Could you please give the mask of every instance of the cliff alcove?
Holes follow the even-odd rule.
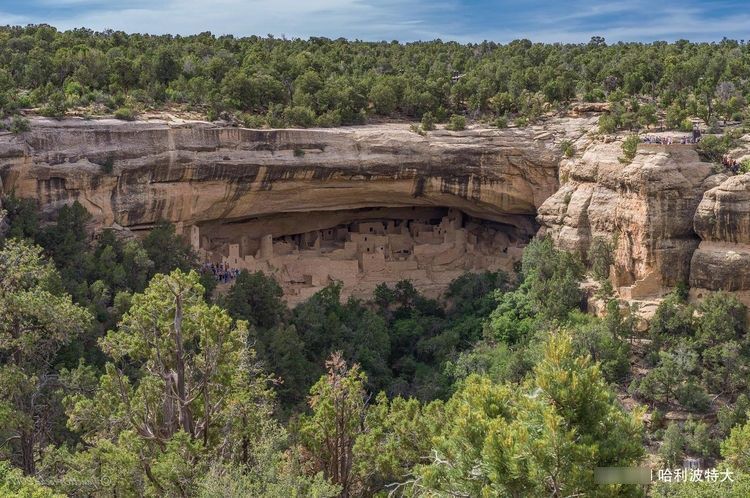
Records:
[[[516,224],[503,223],[472,217],[455,208],[409,206],[389,208],[378,207],[336,211],[292,212],[235,220],[217,220],[192,226],[190,230],[191,243],[205,261],[223,268],[263,272],[274,275],[284,290],[288,302],[293,303],[305,300],[331,282],[343,283],[343,296],[368,297],[379,283],[393,283],[406,278],[424,292],[437,296],[449,282],[468,271],[498,270],[511,271],[514,263],[520,259],[523,248],[534,233],[532,217],[520,216],[508,219]]]
[[[37,199],[44,216],[51,216],[63,205],[78,201],[92,214],[95,230],[117,226],[140,237],[162,220],[172,223],[187,236],[208,264],[221,264],[236,269],[260,270],[276,275],[290,301],[302,300],[331,281],[342,281],[342,296],[368,294],[380,283],[410,279],[420,291],[434,296],[444,291],[451,280],[466,271],[511,269],[525,244],[538,228],[535,218],[539,206],[559,189],[560,140],[580,140],[596,121],[591,116],[553,119],[542,126],[507,129],[474,127],[457,133],[438,129],[422,136],[409,130],[408,125],[394,124],[326,129],[243,129],[201,122],[86,120],[49,120],[35,117],[28,132],[0,135],[0,187],[4,192]]]

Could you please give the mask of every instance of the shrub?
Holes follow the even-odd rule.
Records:
[[[640,141],[639,137],[635,134],[631,134],[623,141],[622,145],[623,157],[619,159],[623,162],[630,163],[634,158],[637,152],[637,148]]]
[[[262,128],[265,124],[265,117],[260,115],[248,114],[242,114],[241,118],[244,127],[249,128]]]
[[[685,384],[677,388],[675,393],[677,402],[689,411],[702,413],[708,411],[711,401],[710,397],[701,386],[698,385],[691,381],[689,381]]]
[[[434,130],[435,126],[435,121],[434,117],[431,112],[427,111],[422,117],[421,122],[421,129],[424,131],[429,131]]]
[[[684,449],[686,445],[685,437],[679,425],[675,422],[670,422],[665,432],[664,439],[662,444],[659,449],[659,455],[662,461],[665,465],[674,467],[681,465],[684,454]]]
[[[586,102],[606,102],[606,96],[604,92],[601,88],[595,88],[583,94],[583,100]]]
[[[744,159],[740,164],[740,171],[743,173],[750,173],[750,159]]]
[[[686,118],[686,113],[678,104],[673,104],[666,110],[665,123],[668,129],[678,129]]]
[[[30,131],[30,124],[29,120],[19,115],[15,115],[11,120],[9,129],[12,133],[17,134]]]
[[[607,134],[614,133],[617,127],[616,119],[610,114],[605,114],[600,117],[598,123],[600,133]]]
[[[733,145],[734,141],[731,136],[725,135],[721,137],[711,135],[707,135],[702,137],[697,147],[697,151],[703,160],[711,162],[720,162],[723,155],[727,153]]]
[[[507,128],[508,124],[508,120],[506,116],[501,116],[497,118],[496,118],[494,122],[494,126],[498,128]]]
[[[600,323],[576,327],[576,332],[573,338],[573,348],[579,356],[589,355],[600,364],[601,371],[608,382],[615,382],[623,380],[629,372],[630,367],[628,354],[629,350],[627,343],[616,338],[603,326]]]
[[[685,132],[689,132],[693,130],[693,121],[688,118],[684,118],[681,122],[679,128],[680,131]]]
[[[316,121],[315,113],[309,107],[303,106],[286,107],[283,112],[283,119],[287,125],[303,127],[306,128],[314,125]]]
[[[420,126],[416,124],[413,124],[409,126],[411,131],[420,135],[424,136],[426,133]]]
[[[109,156],[100,164],[100,168],[103,173],[107,174],[111,174],[113,170],[114,164],[114,158],[111,156]]]
[[[708,127],[707,132],[711,134],[719,134],[723,131],[720,125],[718,120],[714,117],[710,122]]]
[[[750,401],[745,394],[740,394],[733,406],[725,406],[719,409],[717,416],[718,428],[724,436],[728,435],[733,427],[747,423],[747,417],[748,409],[750,409]]]
[[[219,118],[219,111],[215,109],[211,108],[206,111],[206,120],[210,122],[217,121]]]
[[[563,154],[566,158],[572,158],[575,153],[575,148],[571,140],[563,140],[561,143],[561,150]]]
[[[651,419],[650,424],[652,429],[655,430],[661,428],[664,424],[666,420],[665,412],[655,407],[651,415]]]
[[[128,107],[121,107],[114,111],[114,117],[117,119],[127,121],[132,121],[136,119],[136,114],[132,108]]]
[[[601,237],[595,237],[588,251],[587,257],[594,277],[600,282],[607,280],[610,273],[610,267],[614,262],[613,249],[613,244]]]
[[[60,92],[56,92],[51,95],[48,100],[46,105],[45,105],[39,110],[42,116],[55,118],[61,118],[65,115],[67,108],[64,95]]]
[[[294,152],[294,157],[304,157],[305,153],[306,152],[302,149],[298,147],[294,149],[293,154]]]
[[[446,129],[453,131],[460,131],[465,129],[466,125],[466,118],[463,116],[454,114],[450,117],[449,122],[446,126]]]
[[[320,127],[335,127],[341,125],[341,114],[339,110],[331,110],[319,116],[316,121],[316,125]]]

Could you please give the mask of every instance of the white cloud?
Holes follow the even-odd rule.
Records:
[[[263,35],[270,33],[295,37],[321,36],[372,39],[387,39],[407,37],[410,32],[424,33],[423,26],[429,13],[452,7],[452,2],[431,2],[420,0],[407,4],[393,0],[378,1],[352,0],[214,0],[168,0],[147,5],[140,3],[107,3],[105,7],[93,8],[82,14],[72,16],[55,11],[45,16],[16,16],[12,23],[46,22],[62,29],[85,27],[101,30],[111,29],[135,32],[188,34],[209,31],[216,34]],[[62,0],[71,3],[86,3],[86,0]]]

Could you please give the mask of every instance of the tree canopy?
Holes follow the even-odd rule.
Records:
[[[87,115],[116,113],[121,119],[132,119],[138,111],[175,105],[200,111],[212,119],[222,116],[253,126],[332,126],[361,123],[371,118],[421,118],[428,114],[440,123],[450,119],[450,128],[461,129],[464,117],[486,117],[489,123],[510,116],[519,124],[532,122],[544,113],[575,100],[612,103],[612,113],[604,118],[603,129],[632,128],[655,124],[657,107],[667,113],[666,125],[680,129],[688,116],[702,116],[705,121],[746,119],[750,88],[750,45],[730,39],[717,43],[665,42],[608,44],[595,36],[589,44],[535,43],[525,39],[499,44],[491,41],[463,44],[438,40],[412,43],[352,41],[314,37],[307,40],[252,36],[248,37],[216,36],[208,32],[187,36],[129,34],[117,31],[96,32],[85,28],[61,32],[48,25],[0,27],[0,106],[6,114],[32,107],[53,118],[74,111]]]

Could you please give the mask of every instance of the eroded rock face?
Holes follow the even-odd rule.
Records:
[[[288,283],[321,286],[338,277],[340,267],[327,272],[305,271],[305,266],[328,267],[322,260],[336,256],[350,273],[358,267],[370,284],[404,275],[396,268],[389,277],[365,269],[360,252],[342,255],[330,244],[311,248],[298,242],[321,239],[329,231],[349,227],[348,242],[353,242],[356,222],[398,223],[400,232],[414,240],[389,241],[382,251],[401,266],[427,276],[415,285],[434,289],[448,285],[447,271],[458,272],[511,266],[512,259],[484,265],[491,250],[506,251],[514,258],[520,257],[520,247],[537,229],[534,219],[539,206],[558,189],[559,142],[562,138],[577,140],[589,130],[596,118],[569,118],[526,129],[472,129],[461,132],[434,131],[422,136],[409,130],[407,124],[328,129],[250,130],[195,123],[33,120],[30,133],[0,135],[0,178],[4,191],[38,199],[44,213],[53,213],[64,204],[77,200],[92,213],[97,227],[120,226],[135,231],[149,229],[158,220],[169,220],[194,238],[194,246],[214,262],[269,269],[289,276]],[[267,263],[280,254],[258,252],[263,239],[281,252],[290,237],[297,237],[296,250],[306,262]],[[446,223],[454,225],[458,235],[439,236],[422,248],[418,226],[427,224],[438,232]],[[442,209],[440,216],[394,214],[393,209]],[[470,222],[444,221],[449,208]],[[396,256],[392,247],[405,245],[412,254]],[[359,285],[361,278],[349,280]]]
[[[160,219],[189,223],[292,211],[333,210],[380,206],[438,205],[459,208],[471,215],[502,221],[509,215],[534,215],[538,206],[557,189],[558,153],[551,140],[535,140],[532,131],[469,130],[461,133],[435,132],[423,138],[402,126],[343,128],[327,130],[249,130],[194,123],[180,126],[163,123],[137,123],[68,121],[60,123],[38,120],[33,123],[31,132],[17,137],[9,134],[0,137],[0,170],[5,190],[38,198],[44,210],[52,211],[64,203],[79,200],[103,226],[117,223],[126,227],[147,226]]]
[[[747,293],[750,289],[750,174],[728,177],[717,186],[706,192],[695,213],[694,222],[695,231],[701,238],[700,245],[692,257],[690,284],[696,294],[700,294],[704,290],[737,292],[746,303],[750,303]]]
[[[561,178],[566,181],[556,193],[543,203],[539,210],[540,233],[551,235],[558,247],[577,252],[585,257],[595,237],[601,237],[614,244],[613,283],[623,299],[637,299],[649,296],[657,296],[681,281],[687,281],[690,274],[690,262],[699,240],[692,227],[693,214],[705,190],[711,186],[711,164],[701,162],[692,146],[641,145],[635,158],[630,164],[624,164],[618,159],[622,154],[620,142],[593,144],[577,159],[564,162],[561,166]]]

